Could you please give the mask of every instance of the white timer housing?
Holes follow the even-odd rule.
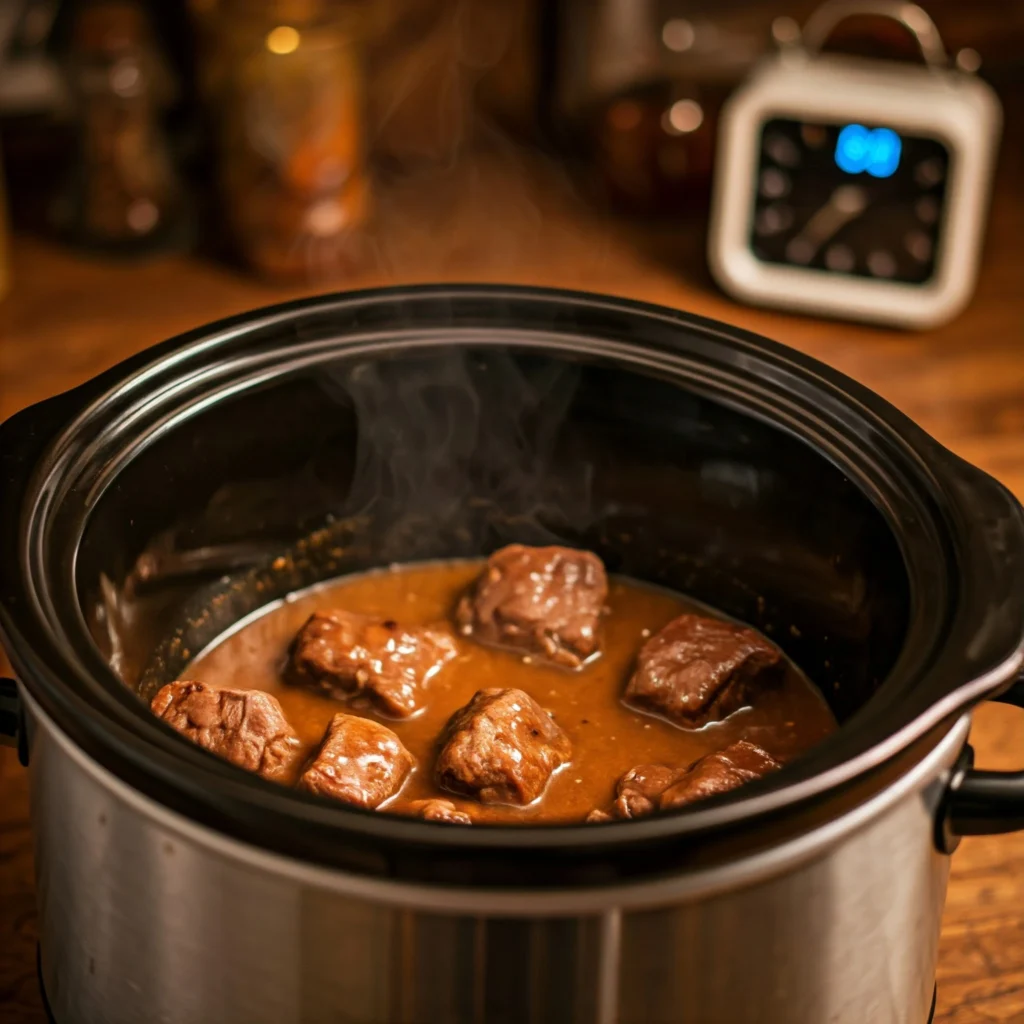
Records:
[[[991,88],[971,74],[954,69],[810,53],[793,46],[762,63],[725,105],[720,122],[708,251],[710,269],[723,290],[745,302],[823,315],[916,328],[932,327],[951,319],[965,306],[974,290],[1001,124],[1001,107]],[[829,124],[883,124],[900,133],[933,137],[944,144],[950,155],[934,274],[921,284],[858,277],[820,269],[761,261],[751,249],[751,225],[754,209],[762,124],[774,117]]]

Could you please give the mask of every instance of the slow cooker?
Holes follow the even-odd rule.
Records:
[[[31,770],[43,990],[59,1024],[242,1024],[548,1022],[552,1024],[917,1024],[929,1018],[949,857],[960,835],[1024,827],[1024,777],[974,770],[966,740],[972,707],[986,698],[1024,704],[1024,511],[1001,485],[951,454],[880,398],[829,368],[769,340],[685,313],[596,295],[494,286],[427,286],[325,296],[236,317],[158,345],[75,390],[20,412],[0,427],[0,630],[18,678],[5,683],[0,720]],[[391,562],[485,554],[505,542],[544,539],[592,547],[613,571],[677,589],[766,631],[819,686],[841,725],[829,740],[775,775],[680,813],[605,825],[456,828],[333,805],[257,779],[191,745],[149,714],[144,698],[238,620],[308,584]]]

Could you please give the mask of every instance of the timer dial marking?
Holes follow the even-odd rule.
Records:
[[[924,263],[932,257],[932,243],[930,238],[922,231],[915,229],[908,232],[904,240],[904,244],[907,251],[914,259]]]
[[[778,203],[766,207],[758,212],[755,225],[755,231],[760,235],[771,235],[787,229],[791,226],[793,219],[793,213],[792,208],[784,204]]]
[[[825,263],[829,270],[842,273],[849,273],[855,268],[855,255],[852,249],[840,243],[835,243],[827,248],[825,255]]]
[[[777,199],[786,195],[790,187],[790,181],[786,174],[776,168],[768,168],[761,174],[760,190],[762,195],[771,199]]]
[[[767,137],[765,143],[765,150],[768,156],[777,164],[789,168],[794,168],[800,165],[801,159],[800,151],[796,144],[784,135],[776,133]]]
[[[929,225],[936,223],[938,216],[938,204],[934,197],[930,196],[924,196],[915,203],[915,211],[918,218],[922,223]]]
[[[870,252],[867,258],[867,265],[870,272],[877,277],[886,278],[890,278],[894,276],[896,272],[896,262],[892,254],[884,250],[877,250]]]
[[[944,170],[940,161],[934,157],[922,161],[915,167],[914,178],[918,185],[927,188],[935,185],[942,181],[944,176]]]

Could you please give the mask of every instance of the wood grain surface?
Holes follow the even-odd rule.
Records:
[[[390,189],[381,200],[380,229],[361,275],[315,289],[270,287],[200,258],[166,257],[127,266],[95,261],[26,237],[14,240],[13,291],[0,305],[0,418],[88,378],[149,344],[216,318],[316,290],[416,281],[512,281],[604,291],[678,307],[741,325],[797,347],[842,370],[883,395],[954,451],[1001,479],[1019,497],[1024,498],[1024,167],[1018,137],[1004,146],[981,279],[971,308],[952,324],[927,333],[907,333],[799,318],[737,306],[713,288],[704,269],[701,225],[631,226],[594,216],[560,172],[509,152],[467,161],[458,169],[424,174]],[[1024,1021],[1024,834],[965,840],[954,859],[938,964],[938,1020],[950,1024]],[[27,777],[9,750],[0,750],[0,1022],[38,1024],[44,1020],[35,979],[35,924]],[[1012,708],[987,706],[977,714],[973,737],[983,767],[1024,769],[1024,715]]]

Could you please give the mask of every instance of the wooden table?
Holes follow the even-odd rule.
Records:
[[[384,195],[372,263],[359,277],[320,288],[431,280],[514,281],[605,291],[678,307],[739,324],[807,351],[868,385],[906,412],[947,446],[997,477],[1024,499],[1024,195],[1024,162],[1019,145],[1004,146],[981,280],[972,305],[955,323],[922,335],[825,322],[742,308],[718,293],[707,278],[702,255],[703,233],[699,224],[638,228],[594,216],[558,170],[537,166],[512,153],[474,160],[461,170],[422,174]],[[0,304],[0,417],[76,384],[142,347],[206,321],[311,291],[262,285],[221,266],[194,258],[163,258],[131,266],[94,262],[35,240],[20,238],[14,243],[14,292]],[[1024,1021],[1024,839],[1024,834],[965,840],[953,862],[938,973],[938,1021],[966,1024]],[[0,754],[0,1019],[15,1024],[43,1022],[35,976],[36,929],[27,802],[28,779],[9,750]],[[982,767],[1024,768],[1024,719],[1011,708],[982,707],[972,733]]]

